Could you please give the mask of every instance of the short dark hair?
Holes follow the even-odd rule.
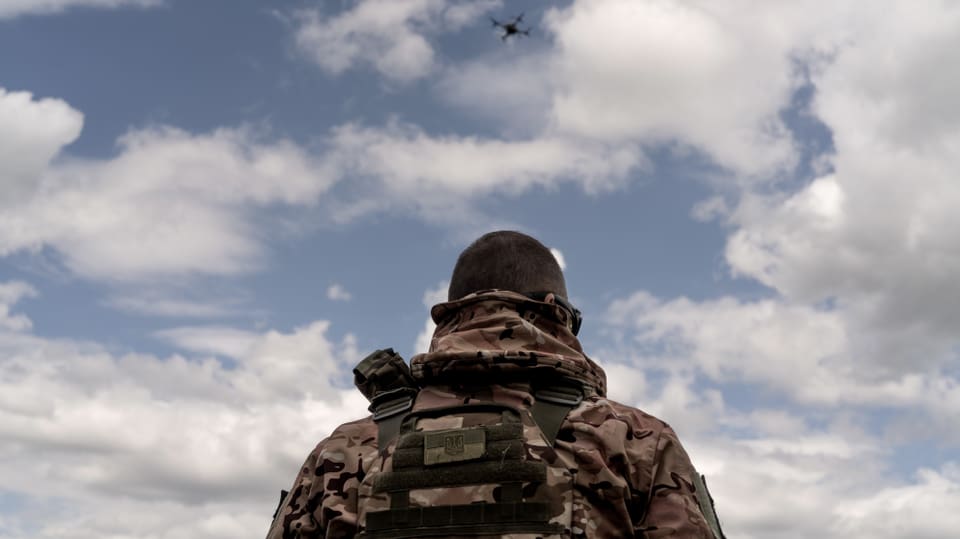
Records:
[[[474,292],[489,289],[502,289],[524,294],[535,292],[551,292],[566,298],[567,294],[564,276],[557,260],[549,249],[533,237],[514,231],[496,231],[485,234],[475,241],[460,254],[452,274],[448,294],[448,301],[456,300]]]

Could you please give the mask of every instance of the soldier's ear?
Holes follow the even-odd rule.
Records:
[[[539,302],[551,300],[551,302],[559,306],[568,312],[571,320],[571,331],[575,337],[578,335],[582,324],[582,315],[580,311],[570,303],[567,299],[562,296],[552,292],[532,292],[525,295]]]

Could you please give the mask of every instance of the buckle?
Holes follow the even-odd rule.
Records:
[[[414,402],[417,392],[411,388],[402,387],[386,392],[380,394],[375,397],[368,409],[373,413],[373,420],[376,422],[408,411],[413,408]]]

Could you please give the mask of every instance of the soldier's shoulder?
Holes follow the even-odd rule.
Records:
[[[672,430],[667,423],[656,417],[638,408],[626,405],[611,399],[603,397],[593,397],[586,400],[569,415],[569,419],[574,422],[588,423],[594,426],[599,426],[608,421],[616,421],[623,422],[635,431],[645,431],[657,434]]]
[[[375,447],[377,439],[377,426],[370,415],[363,418],[341,424],[332,431],[328,437],[318,443],[316,450],[330,449],[336,447],[351,447],[366,446]]]

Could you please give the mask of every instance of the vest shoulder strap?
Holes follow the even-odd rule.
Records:
[[[412,409],[419,391],[412,388],[399,388],[394,390],[378,395],[370,406],[370,410],[373,414],[373,419],[378,427],[378,448],[382,451],[386,449],[390,442],[398,436],[401,425],[407,413]]]
[[[582,388],[570,386],[548,386],[537,389],[534,393],[535,401],[530,410],[534,420],[543,433],[551,447],[555,442],[561,426],[567,415],[583,401],[584,395]]]

